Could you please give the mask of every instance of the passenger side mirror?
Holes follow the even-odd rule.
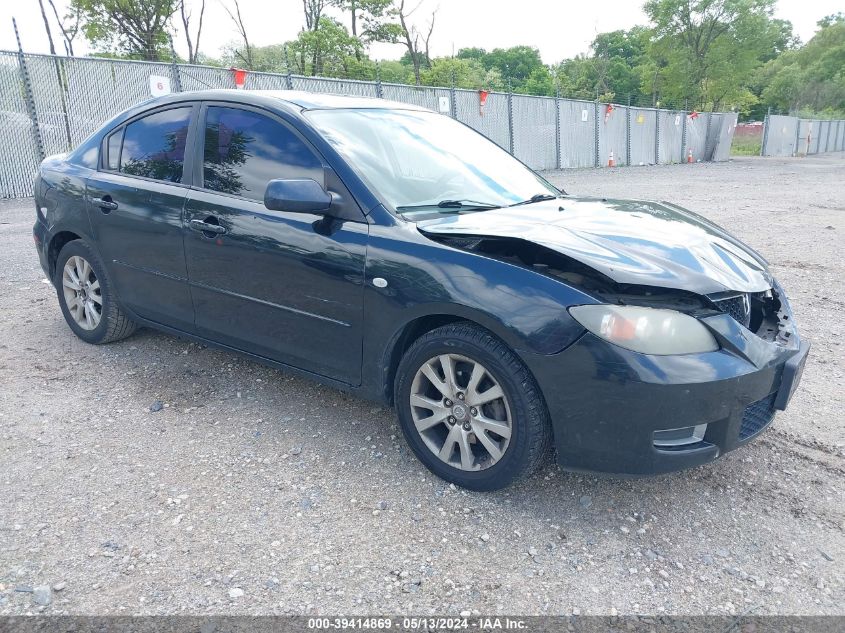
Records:
[[[284,211],[298,213],[321,213],[329,210],[332,200],[331,194],[324,190],[322,186],[312,179],[274,179],[268,183],[264,196],[264,205],[268,210]]]

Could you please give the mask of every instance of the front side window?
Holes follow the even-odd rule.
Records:
[[[134,121],[126,126],[120,158],[120,171],[127,174],[171,182],[181,182],[182,176],[186,141],[192,108],[190,106],[161,111]]]
[[[324,186],[324,176],[322,163],[302,140],[286,126],[264,115],[250,111],[223,107],[209,107],[206,116],[203,171],[205,188],[218,192],[236,195],[262,201],[268,181],[275,179],[287,179],[310,178]]]

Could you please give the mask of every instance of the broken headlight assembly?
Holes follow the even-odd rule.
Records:
[[[673,310],[633,306],[624,306],[601,304],[576,306],[569,308],[570,314],[589,331],[599,337],[618,346],[637,352],[655,355],[669,355],[699,353],[719,350],[719,345],[707,327],[695,318],[686,314]]]

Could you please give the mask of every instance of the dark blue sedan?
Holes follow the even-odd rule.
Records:
[[[558,190],[491,141],[453,119],[421,108],[385,101],[288,92],[209,91],[174,95],[144,103],[114,118],[70,154],[45,159],[37,175],[35,239],[42,266],[55,286],[65,320],[76,335],[93,345],[118,341],[144,325],[202,341],[395,407],[407,441],[420,460],[440,477],[473,490],[498,489],[539,467],[553,446],[562,468],[632,475],[662,473],[706,463],[751,440],[786,406],[797,385],[809,346],[797,333],[786,296],[759,254],[704,218],[667,203],[571,197]]]

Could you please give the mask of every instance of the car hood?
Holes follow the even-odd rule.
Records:
[[[674,288],[702,294],[713,294],[727,291],[760,292],[772,288],[772,280],[763,257],[718,226],[692,212],[671,204],[646,201],[564,197],[551,201],[420,221],[417,226],[423,233],[436,235],[508,238],[524,240],[558,252],[595,269],[618,283]]]

